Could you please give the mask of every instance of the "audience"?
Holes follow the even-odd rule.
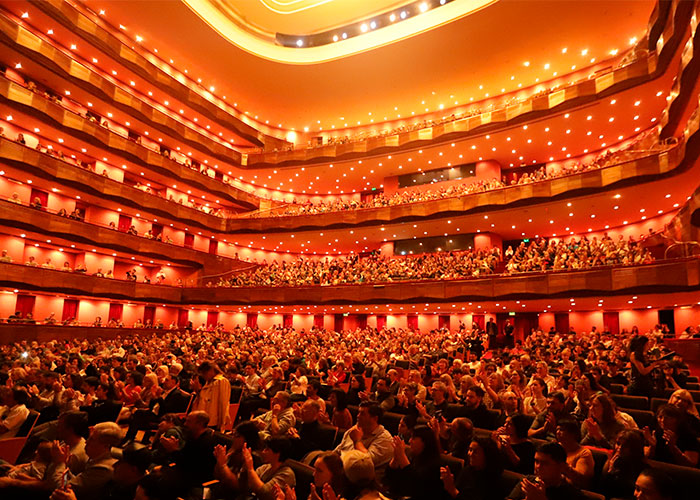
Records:
[[[486,331],[461,327],[457,330],[359,329],[342,333],[316,328],[305,331],[279,327],[263,330],[249,327],[213,333],[206,329],[164,330],[161,334],[105,339],[28,342],[0,346],[0,380],[4,380],[0,415],[7,415],[21,407],[39,412],[40,419],[29,437],[16,467],[0,467],[0,496],[33,492],[62,500],[90,498],[133,498],[160,485],[159,492],[184,498],[223,497],[292,498],[297,483],[304,480],[289,457],[314,465],[312,499],[330,496],[435,498],[452,497],[503,500],[514,482],[501,472],[528,474],[512,492],[510,498],[580,498],[580,487],[624,499],[630,498],[643,470],[661,462],[696,467],[698,450],[691,393],[675,391],[667,404],[660,407],[655,429],[627,430],[635,421],[605,393],[591,390],[594,368],[598,377],[621,381],[634,370],[627,352],[643,341],[646,366],[666,355],[661,326],[644,335],[603,331],[565,332],[535,330],[513,346],[489,346]],[[231,430],[228,407],[242,393],[258,400]],[[522,398],[542,397],[550,384],[545,409],[533,416],[520,411]],[[605,463],[595,456],[603,446],[612,450]],[[307,379],[306,395],[291,386]],[[193,399],[184,423],[173,412],[185,412]],[[421,400],[419,387],[430,387]],[[88,423],[95,426],[86,442]],[[661,365],[651,371],[652,377],[663,370]],[[334,433],[339,444],[331,451]]]

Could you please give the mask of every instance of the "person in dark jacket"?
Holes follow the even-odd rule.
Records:
[[[440,455],[436,435],[428,426],[416,426],[409,442],[409,450],[406,450],[404,441],[398,436],[393,437],[394,455],[386,471],[384,480],[395,497],[408,497],[412,499],[434,499],[447,498],[440,477]]]

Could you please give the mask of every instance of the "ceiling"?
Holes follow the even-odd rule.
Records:
[[[286,64],[263,59],[237,47],[221,36],[182,2],[147,2],[132,0],[85,0],[85,4],[96,12],[104,10],[103,19],[115,26],[123,25],[128,36],[142,38],[142,47],[150,51],[156,48],[162,61],[173,60],[175,68],[216,88],[216,94],[228,95],[228,102],[236,101],[237,108],[262,124],[297,130],[335,129],[397,119],[400,115],[407,116],[446,110],[506,92],[522,89],[607,60],[612,64],[617,62],[635,39],[643,37],[655,0],[578,2],[502,0],[472,14],[415,36],[362,53],[319,64]]]
[[[232,0],[187,0],[186,3],[195,10],[202,3],[208,3],[222,10],[230,10],[251,26],[270,33],[283,33],[308,34],[320,32],[335,27],[351,23],[356,20],[366,18],[408,4],[414,0],[375,0],[371,1],[345,0],[248,0],[243,2]],[[471,3],[462,1],[457,3]]]

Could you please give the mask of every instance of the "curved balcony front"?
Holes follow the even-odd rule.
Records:
[[[203,274],[209,275],[231,271],[241,268],[249,268],[250,264],[230,258],[215,255],[185,247],[133,235],[87,222],[72,219],[3,200],[0,204],[0,224],[6,226],[55,238],[62,238],[72,242],[82,243],[151,259],[165,260],[175,265],[186,266],[197,270],[201,269]]]
[[[0,286],[25,290],[76,295],[81,295],[146,302],[177,304],[181,302],[181,288],[164,285],[147,284],[123,280],[96,277],[79,273],[25,266],[21,264],[0,263]]]
[[[562,271],[508,275],[490,275],[485,277],[462,280],[429,280],[334,286],[205,288],[183,288],[182,303],[191,304],[244,305],[326,305],[345,304],[434,303],[487,300],[516,298],[523,299],[608,295],[651,292],[657,293],[695,290],[700,288],[700,260],[692,258],[635,266],[594,268],[576,271]]]

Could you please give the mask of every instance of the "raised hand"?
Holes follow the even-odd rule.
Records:
[[[247,444],[244,444],[242,450],[242,456],[244,465],[247,470],[254,470],[253,458],[250,450],[247,446]]]
[[[395,455],[405,455],[405,443],[402,438],[398,436],[394,436],[393,438],[392,436],[392,443]]]
[[[337,500],[337,496],[332,488],[329,483],[324,484],[322,491],[323,499],[324,500]]]
[[[214,455],[216,459],[218,465],[223,466],[225,466],[227,461],[227,453],[225,447],[221,445],[217,445],[214,449]]]
[[[66,464],[71,455],[70,448],[67,444],[63,444],[58,441],[53,441],[51,451],[52,461],[57,464]]]
[[[455,486],[454,476],[453,475],[448,467],[440,467],[440,477],[443,483],[445,489],[452,497],[456,497],[458,493]]]

